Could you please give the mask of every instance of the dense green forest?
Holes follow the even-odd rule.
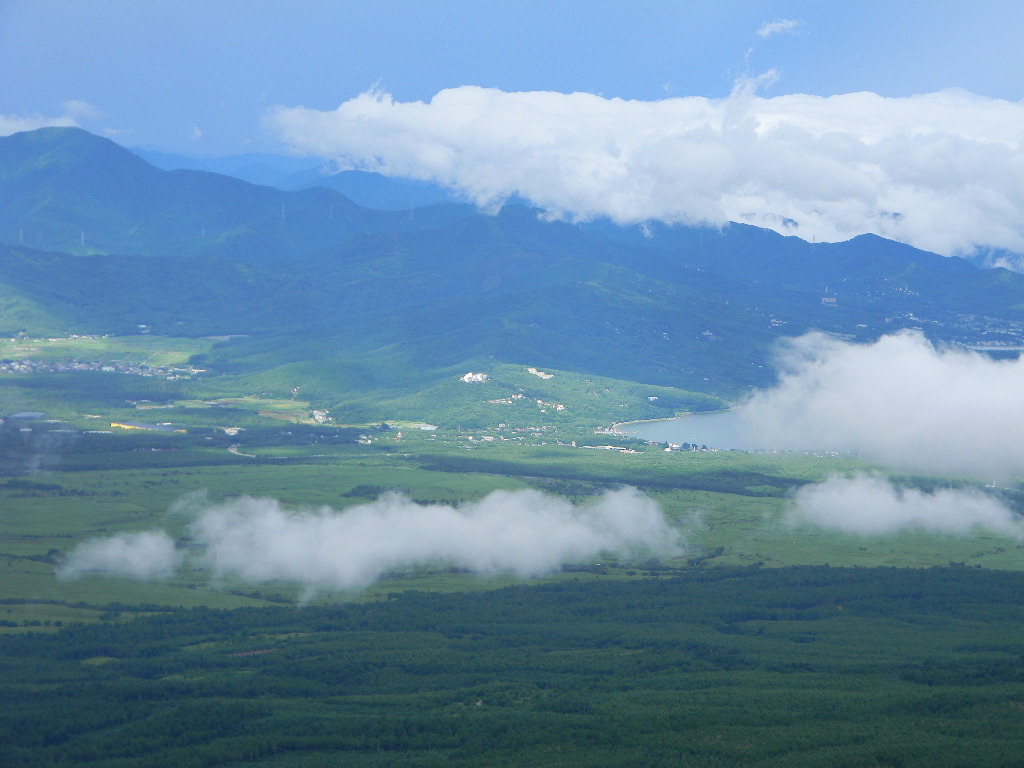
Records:
[[[694,568],[685,573],[626,582],[598,577],[478,593],[401,593],[384,602],[225,611],[166,608],[158,615],[132,620],[127,606],[112,605],[99,624],[66,627],[55,634],[22,634],[0,638],[0,762],[6,766],[327,766],[553,766],[1019,766],[1024,727],[1023,616],[1019,601],[1024,575],[959,567],[917,570],[808,567],[782,569]]]

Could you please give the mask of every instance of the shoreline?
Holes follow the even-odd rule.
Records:
[[[660,422],[672,421],[683,418],[726,413],[734,409],[734,406],[729,408],[680,414],[670,417],[662,417],[650,419],[644,419],[613,423],[608,432],[624,436],[628,436],[636,432],[625,432],[620,428],[633,424],[650,424]]]

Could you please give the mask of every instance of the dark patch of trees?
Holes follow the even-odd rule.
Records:
[[[699,568],[649,580],[587,579],[472,593],[402,593],[382,602],[232,610],[155,608],[162,613],[123,622],[125,606],[112,606],[99,624],[66,626],[52,634],[14,634],[0,638],[0,761],[4,766],[219,765],[254,763],[273,756],[284,766],[339,759],[354,765],[653,765],[733,766],[802,765],[1006,766],[1019,759],[1020,708],[1024,705],[1024,646],[1019,601],[1024,575],[954,567],[927,570],[822,568]]]

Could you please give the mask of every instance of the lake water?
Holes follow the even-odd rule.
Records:
[[[732,449],[750,450],[752,446],[740,437],[739,420],[740,416],[737,408],[726,411],[688,415],[670,419],[633,422],[617,425],[617,431],[653,442],[689,443],[723,450]]]

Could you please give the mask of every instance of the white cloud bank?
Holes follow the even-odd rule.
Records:
[[[767,448],[832,450],[858,453],[893,467],[929,472],[972,474],[982,478],[1006,477],[1024,472],[1024,360],[997,361],[976,352],[934,348],[920,333],[908,332],[883,337],[871,344],[852,344],[815,332],[789,341],[779,356],[779,382],[775,388],[755,393],[740,411],[743,433],[754,444]]]
[[[890,534],[906,529],[918,529],[933,533],[966,535],[980,528],[1017,538],[1024,538],[1024,527],[1011,511],[997,500],[979,491],[970,489],[939,489],[930,493],[911,488],[898,488],[881,476],[860,474],[850,478],[835,476],[822,483],[803,487],[796,493],[793,519],[860,535]]]
[[[508,573],[533,576],[557,570],[562,563],[585,561],[607,552],[627,555],[641,551],[676,554],[681,548],[679,530],[670,526],[656,502],[633,488],[609,492],[591,504],[575,507],[566,500],[533,491],[495,491],[480,501],[459,506],[417,504],[398,494],[386,494],[374,502],[339,511],[326,507],[317,510],[289,511],[273,498],[242,498],[202,510],[189,528],[191,538],[200,549],[193,559],[217,580],[239,580],[250,583],[284,580],[299,583],[307,590],[364,588],[389,571],[442,563],[484,574]],[[93,570],[140,578],[169,574],[177,564],[146,573],[137,564],[148,559],[163,563],[153,552],[153,543],[164,537],[174,552],[173,542],[163,531],[86,542],[73,550],[60,573],[71,578]]]
[[[744,222],[811,239],[837,241],[870,232],[947,255],[970,252],[977,247],[1024,250],[1024,103],[990,99],[956,89],[895,99],[868,92],[821,97],[797,94],[766,98],[757,96],[758,79],[739,84],[728,99],[676,98],[648,102],[606,98],[586,93],[512,92],[469,86],[440,91],[430,102],[397,102],[387,93],[372,91],[346,101],[333,111],[278,107],[266,115],[265,124],[294,149],[337,160],[340,166],[428,180],[459,190],[483,208],[492,208],[517,192],[555,216],[577,221],[606,216],[622,224],[656,220],[672,223],[721,225],[730,221]]]

